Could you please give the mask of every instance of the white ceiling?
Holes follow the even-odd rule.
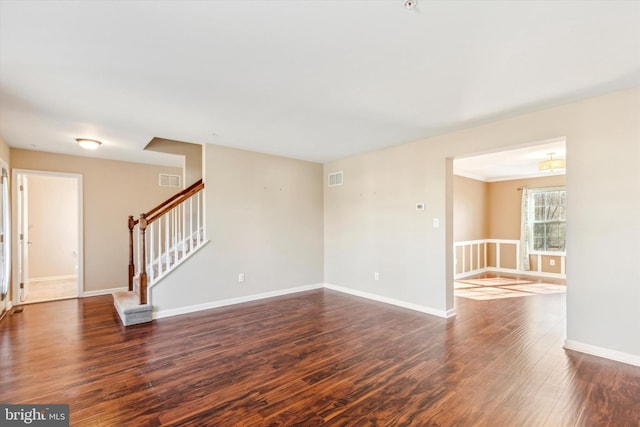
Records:
[[[564,169],[552,172],[539,172],[539,162],[550,159],[550,153],[554,159],[566,159],[565,137],[547,141],[541,141],[534,144],[519,148],[458,159],[454,159],[454,174],[482,181],[491,182],[533,177],[565,174]]]
[[[404,9],[402,0],[332,0],[90,1],[0,1],[0,134],[12,147],[174,165],[172,156],[141,150],[154,137],[199,143],[213,143],[318,162],[325,162],[599,94],[640,85],[640,1],[419,1],[413,10]],[[73,142],[77,136],[102,140],[103,146],[95,153],[82,152]]]

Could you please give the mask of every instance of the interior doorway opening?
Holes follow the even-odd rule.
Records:
[[[519,146],[498,152],[467,157],[453,160],[453,296],[482,300],[564,292],[565,268],[566,177],[564,168],[553,170],[546,169],[544,162],[551,157],[566,160],[565,137]]]
[[[14,179],[16,238],[16,262],[14,266],[14,305],[25,304],[80,297],[83,289],[82,260],[82,175],[26,170],[14,170]]]

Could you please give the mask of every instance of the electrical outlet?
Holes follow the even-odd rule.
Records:
[[[245,280],[245,275],[244,273],[240,273],[238,276],[238,281],[239,283],[243,283]]]
[[[556,259],[550,259],[549,262],[550,266],[555,266],[556,261],[554,260]]]
[[[374,272],[374,280],[377,280],[375,281],[379,280],[379,272]]]

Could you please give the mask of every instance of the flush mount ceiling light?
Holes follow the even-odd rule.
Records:
[[[96,150],[102,143],[99,141],[91,139],[79,138],[75,139],[81,147],[87,150]]]
[[[539,171],[544,172],[553,172],[563,170],[565,170],[565,159],[554,159],[553,156],[556,153],[548,153],[549,159],[539,162]]]

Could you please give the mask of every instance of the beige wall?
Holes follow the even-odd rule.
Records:
[[[486,239],[491,237],[489,229],[489,220],[492,218],[491,205],[489,201],[489,183],[460,176],[454,176],[454,213],[453,217],[454,225],[454,239],[456,242]]]
[[[0,159],[9,165],[10,163],[10,148],[3,138],[0,135]]]
[[[517,189],[523,188],[537,188],[557,186],[566,186],[566,175],[555,175],[553,176],[495,182],[489,183],[488,194],[488,202],[491,213],[489,217],[489,230],[490,238],[499,239],[520,239],[521,203],[522,192]]]
[[[128,215],[139,215],[174,194],[176,188],[158,187],[158,173],[182,174],[181,169],[142,164],[65,155],[18,149],[11,149],[11,169],[21,169],[81,174],[83,178],[84,265],[84,291],[100,291],[127,286],[128,247],[128,236],[127,219]]]
[[[199,180],[203,178],[202,151],[202,145],[154,137],[144,149],[147,150],[179,155],[183,157],[184,166],[183,183],[184,188],[188,187]]]
[[[45,278],[76,275],[78,258],[78,204],[77,183],[74,178],[33,175],[29,175],[27,180],[28,206],[28,238],[31,243],[29,247],[28,269],[29,279]]]
[[[558,274],[561,273],[561,257],[557,256],[551,256],[545,255],[540,257],[541,264],[541,271],[547,273],[554,273]],[[538,271],[538,257],[533,255],[529,257],[530,259],[530,271]],[[552,259],[554,263],[552,267],[551,263]]]
[[[568,238],[567,255],[567,342],[640,357],[640,271],[636,267],[640,246],[640,87],[560,106],[530,113],[392,148],[355,156],[326,164],[324,173],[344,170],[346,185],[325,191],[325,282],[412,303],[445,313],[453,308],[453,207],[454,203],[452,165],[454,158],[514,148],[565,136],[567,147]],[[373,271],[385,268],[380,281],[373,282]],[[414,203],[426,203],[426,210],[421,213],[415,211]],[[433,218],[440,218],[440,228],[432,227]]]
[[[445,251],[440,247],[445,245],[445,219],[444,192],[447,185],[445,171],[447,166],[443,157],[436,165],[435,156],[423,151],[421,144],[407,144],[396,147],[368,153],[325,164],[324,175],[338,171],[344,171],[344,185],[325,189],[325,282],[332,285],[424,307],[429,311],[445,315],[445,283],[430,279],[445,273]],[[440,220],[440,228],[432,227],[434,217]],[[425,205],[425,210],[417,211],[414,206],[419,203]],[[376,281],[375,272],[380,274]]]
[[[503,181],[489,183],[458,176],[453,176],[454,188],[454,230],[454,242],[485,239],[503,239],[520,240],[521,202],[521,187],[538,188],[556,186],[564,186],[566,182],[565,175],[556,175],[552,176]],[[478,265],[476,248],[466,249],[464,270],[461,262],[463,249],[460,247],[456,249],[456,257],[460,263],[456,268],[456,273],[460,273],[471,269],[470,263],[473,255],[474,265]],[[501,247],[500,268],[516,268],[517,264],[515,247],[509,245]],[[556,262],[556,266],[550,266],[549,257],[543,257],[542,272],[560,273],[560,262],[558,257],[553,257]],[[487,252],[487,265],[492,268],[497,266],[495,244],[489,244]],[[531,271],[537,271],[537,257],[531,256]],[[480,264],[484,263],[481,250]],[[472,250],[473,254],[468,253]]]
[[[155,310],[162,313],[196,307],[210,307],[220,301],[282,291],[303,286],[323,284],[323,188],[322,165],[308,162],[211,145],[205,145],[206,220],[209,243],[191,258],[150,290],[150,297]],[[245,273],[245,282],[238,283],[239,273]]]

